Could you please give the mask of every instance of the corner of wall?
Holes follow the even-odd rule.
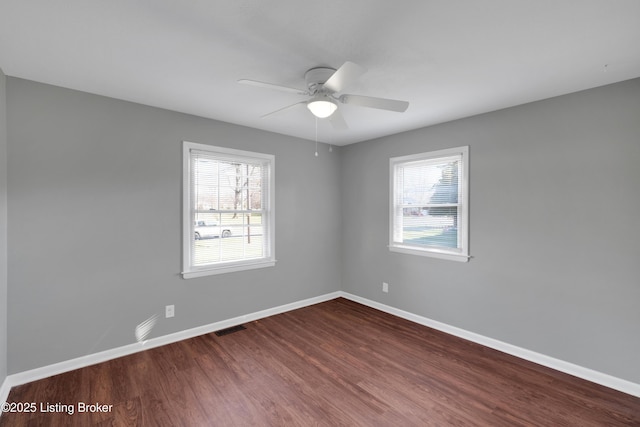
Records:
[[[7,163],[7,116],[6,93],[6,76],[0,68],[0,384],[3,384],[7,375],[7,285],[8,278],[7,265]],[[0,394],[4,388],[0,389]]]

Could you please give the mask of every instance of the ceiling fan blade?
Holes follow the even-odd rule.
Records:
[[[398,112],[405,112],[409,105],[409,102],[405,101],[396,100],[381,98],[357,95],[348,95],[346,94],[339,97],[339,101],[346,104],[393,111]]]
[[[328,89],[333,92],[339,92],[366,72],[366,69],[352,62],[347,61],[337,70],[329,78],[324,84],[323,87]]]
[[[340,111],[340,109],[337,109],[329,118],[329,120],[335,130],[347,130],[348,126],[343,116]]]
[[[244,79],[240,79],[237,83],[244,84],[259,87],[271,89],[281,91],[303,95],[307,95],[308,93],[307,91],[295,88],[268,83],[259,81]]]
[[[292,108],[297,107],[295,106],[306,104],[306,101],[302,101],[294,104],[289,105],[279,109],[263,115],[259,118],[263,118],[279,113]]]

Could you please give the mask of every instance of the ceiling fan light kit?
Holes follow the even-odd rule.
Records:
[[[326,118],[332,115],[336,111],[338,106],[335,102],[331,100],[327,97],[317,97],[307,103],[307,108],[318,118]]]
[[[347,61],[338,69],[323,67],[312,68],[305,73],[305,81],[308,89],[304,90],[254,80],[240,79],[239,83],[312,97],[307,101],[298,102],[261,116],[265,117],[305,104],[314,116],[318,118],[328,118],[335,129],[342,130],[349,128],[338,109],[338,103],[361,107],[365,107],[397,112],[404,112],[409,106],[409,102],[396,100],[358,95],[345,94],[335,95],[341,92],[350,84],[359,78],[366,70],[362,67],[352,62]]]

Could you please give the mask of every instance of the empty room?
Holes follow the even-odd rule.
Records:
[[[1,426],[246,426],[250,425],[335,426],[613,426],[640,425],[640,2],[634,0],[328,1],[316,4],[304,1],[0,0],[0,374]]]

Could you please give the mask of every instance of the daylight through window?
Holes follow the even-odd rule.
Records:
[[[394,251],[461,261],[468,261],[468,147],[457,148],[394,158],[390,159],[391,192],[390,233],[390,250]]]
[[[187,278],[274,265],[274,256],[273,227],[274,221],[272,204],[274,156],[186,142],[184,146],[184,224],[183,228],[184,256],[183,276]]]

